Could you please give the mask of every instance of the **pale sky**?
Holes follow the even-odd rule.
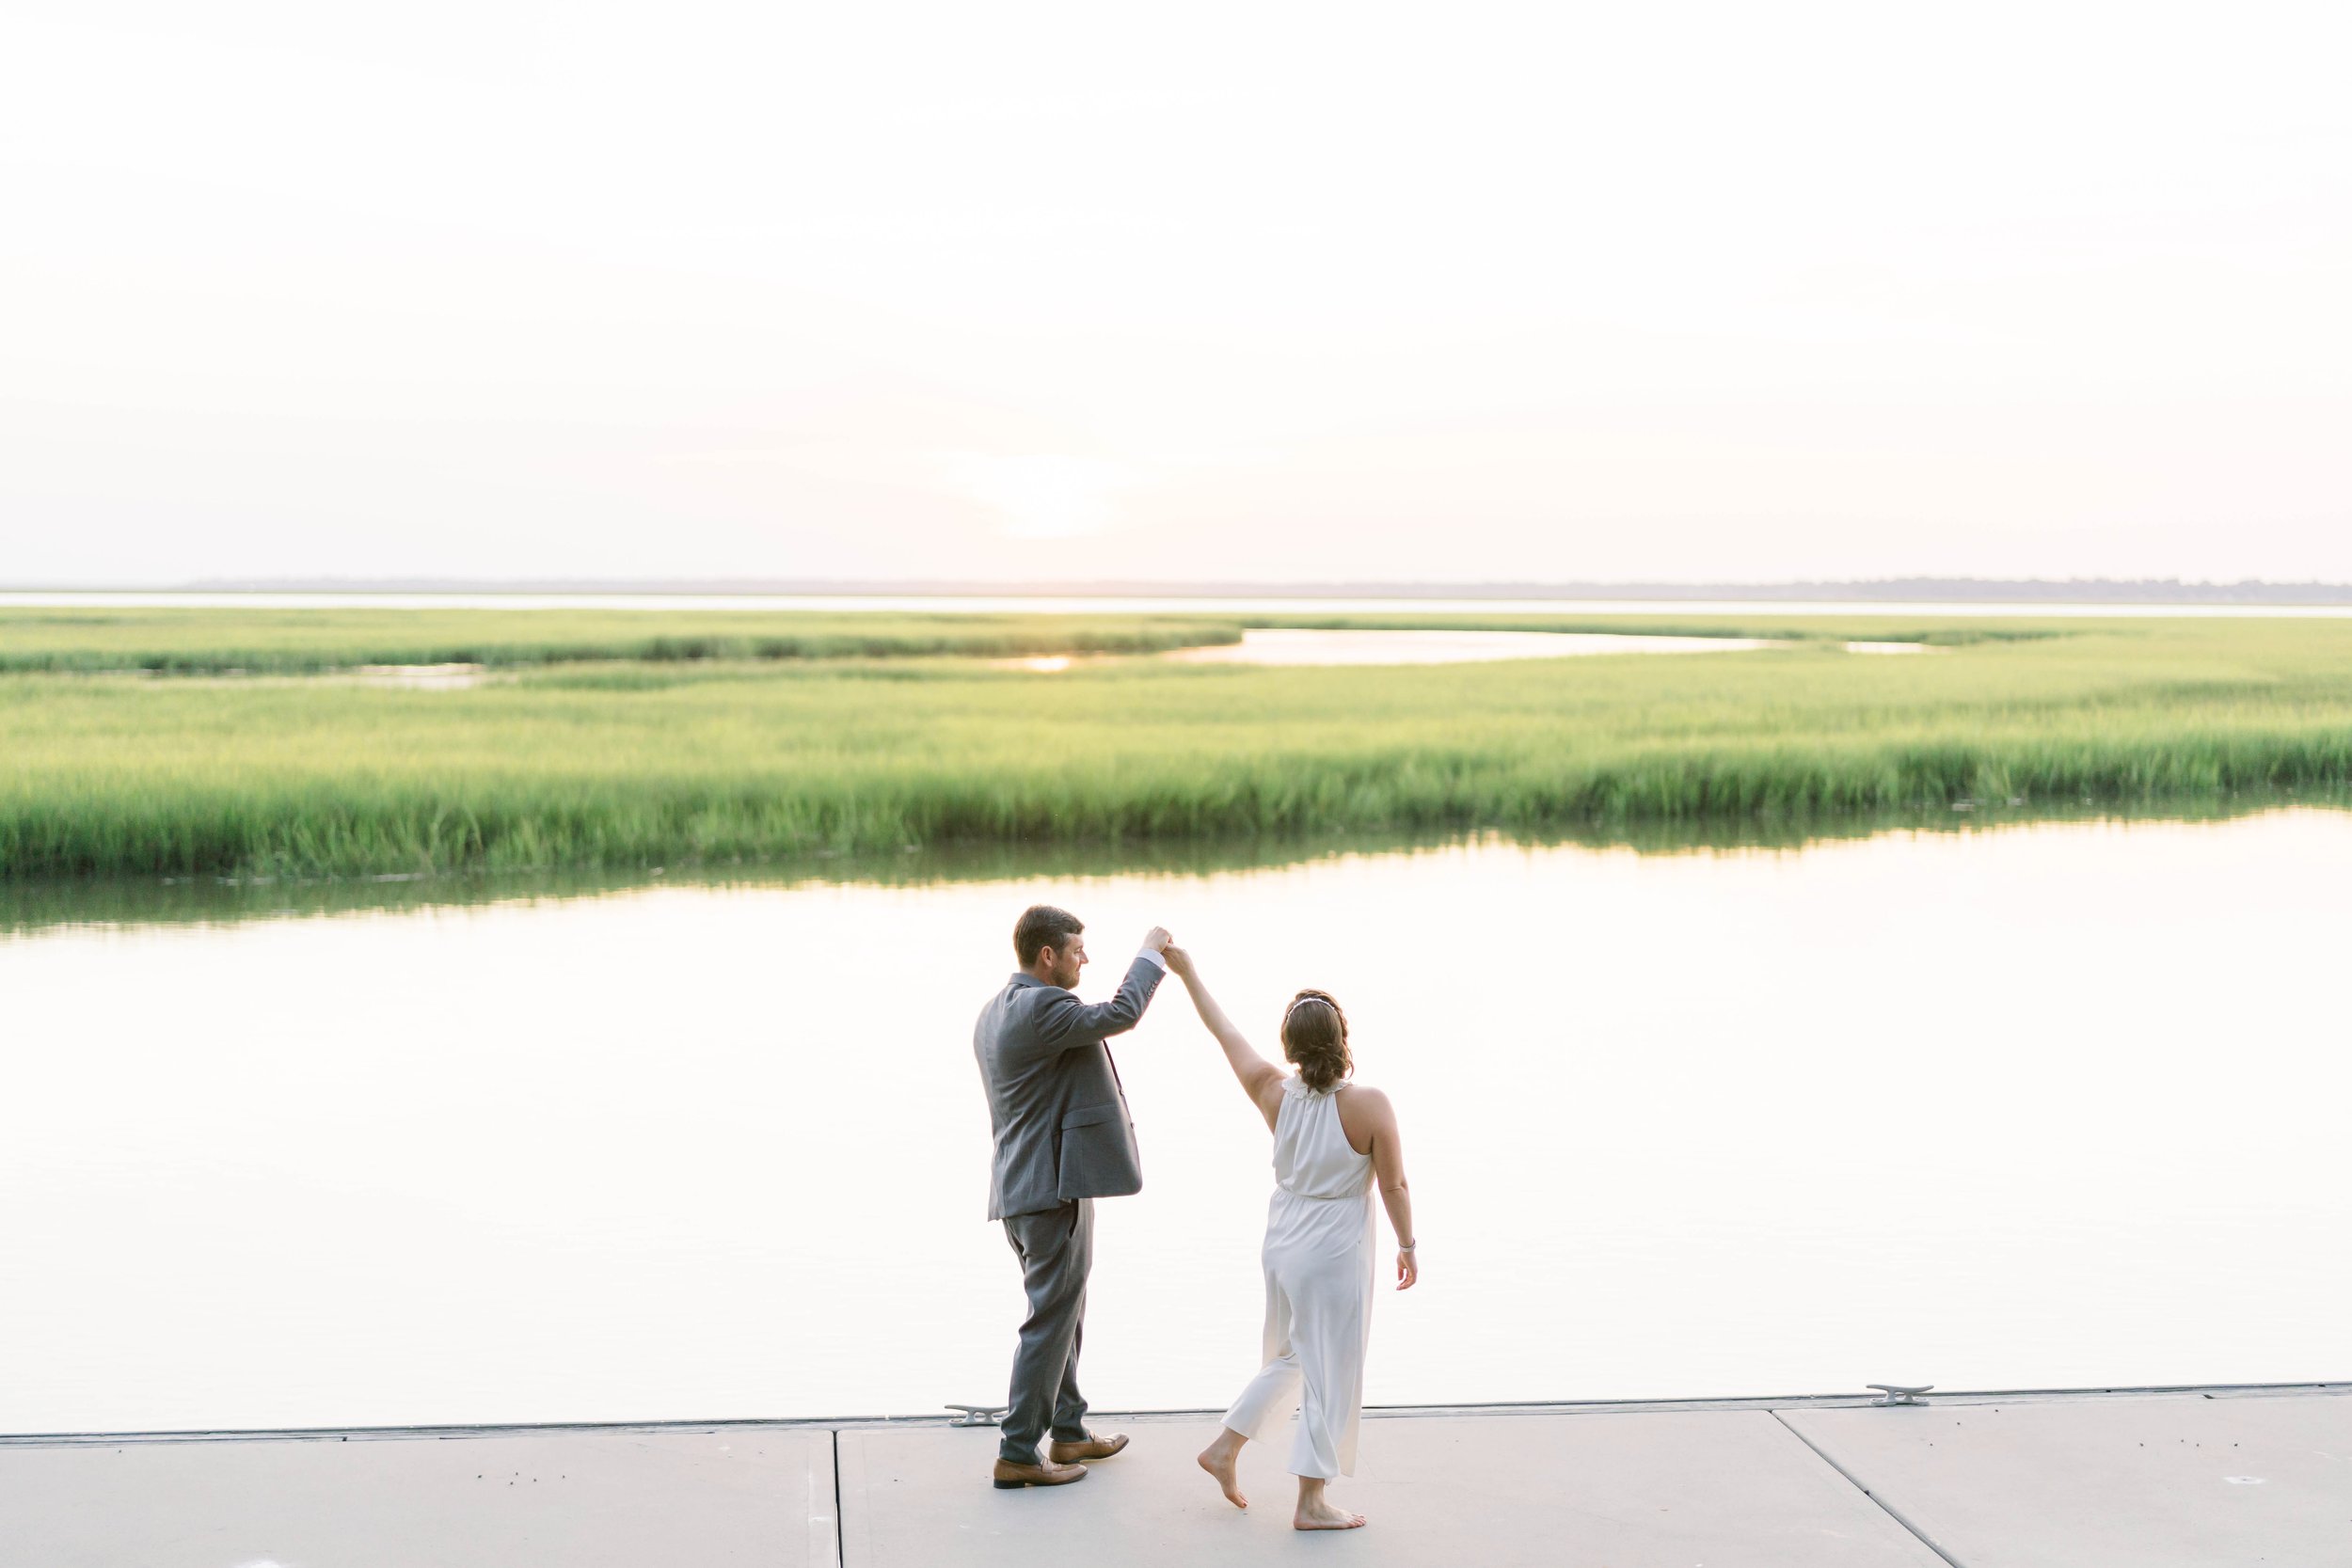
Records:
[[[2312,4],[1249,6],[408,3],[31,3],[0,23],[0,583],[144,584],[224,577],[1741,580],[1912,575],[2352,578],[2352,8]]]

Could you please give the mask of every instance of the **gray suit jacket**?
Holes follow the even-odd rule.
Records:
[[[974,1047],[990,1105],[994,1148],[989,1218],[1050,1210],[1072,1198],[1132,1195],[1141,1189],[1139,1155],[1121,1086],[1104,1039],[1136,1025],[1164,973],[1146,958],[1136,957],[1113,1000],[1089,1006],[1069,991],[1017,972],[981,1011],[975,1029]]]

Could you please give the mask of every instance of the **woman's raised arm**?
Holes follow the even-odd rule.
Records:
[[[1281,1101],[1283,1074],[1279,1069],[1256,1052],[1204,987],[1189,953],[1171,943],[1162,954],[1169,968],[1183,981],[1200,1019],[1219,1043],[1242,1088],[1264,1117],[1270,1129],[1275,1125]]]

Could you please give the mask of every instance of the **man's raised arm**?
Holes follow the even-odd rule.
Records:
[[[1155,927],[1149,933],[1112,1000],[1098,1004],[1084,1004],[1069,991],[1046,1004],[1036,1020],[1040,1038],[1049,1049],[1061,1050],[1095,1043],[1103,1038],[1129,1031],[1138,1023],[1168,967],[1161,954],[1170,940],[1167,929]]]

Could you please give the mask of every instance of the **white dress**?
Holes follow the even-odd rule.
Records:
[[[1270,1201],[1263,1257],[1267,1291],[1263,1368],[1228,1412],[1223,1425],[1251,1439],[1264,1442],[1294,1407],[1301,1409],[1288,1468],[1293,1474],[1328,1479],[1353,1474],[1374,1291],[1375,1226],[1371,1157],[1350,1148],[1339,1117],[1336,1091],[1310,1091],[1295,1075],[1287,1080],[1274,1132],[1275,1191]]]

